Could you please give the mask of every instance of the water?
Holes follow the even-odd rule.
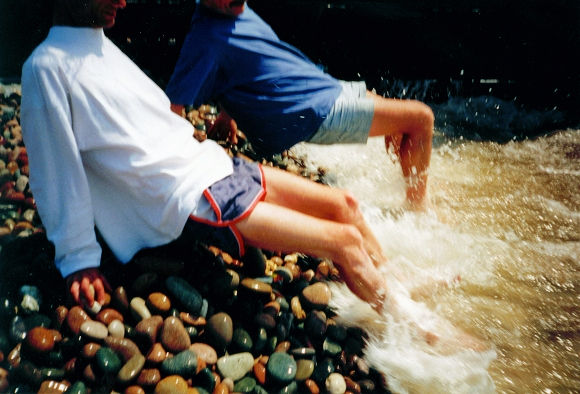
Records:
[[[580,258],[580,129],[564,130],[532,140],[512,141],[504,144],[466,139],[439,128],[436,136],[430,172],[429,194],[434,207],[427,213],[409,213],[400,209],[404,199],[404,184],[400,169],[386,157],[380,138],[370,139],[367,145],[317,146],[302,144],[294,148],[295,155],[305,155],[310,166],[327,168],[332,185],[351,190],[360,200],[363,210],[392,264],[420,278],[462,276],[459,284],[432,289],[407,300],[406,310],[417,319],[439,318],[491,344],[491,351],[479,354],[471,351],[431,349],[409,334],[413,332],[409,325],[388,321],[389,316],[378,317],[362,305],[343,287],[335,287],[335,305],[347,322],[364,324],[372,334],[367,353],[370,362],[387,375],[391,387],[398,392],[496,392],[505,393],[534,392],[578,392],[580,388]],[[463,135],[477,135],[477,131],[465,128]]]

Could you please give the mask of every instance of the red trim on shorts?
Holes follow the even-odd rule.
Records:
[[[252,202],[242,214],[232,220],[224,221],[222,219],[221,209],[209,191],[209,189],[205,189],[203,193],[215,213],[217,218],[217,222],[207,219],[195,216],[191,213],[188,218],[197,222],[216,227],[228,227],[236,239],[240,256],[245,255],[245,246],[242,235],[234,224],[248,217],[260,201],[264,201],[267,194],[266,187],[266,180],[262,166],[259,162],[258,166],[261,176],[261,192],[257,194]]]
[[[228,226],[230,230],[236,239],[236,240],[238,244],[238,249],[240,257],[241,257],[245,255],[245,243],[242,235],[239,231],[235,225],[232,225]]]

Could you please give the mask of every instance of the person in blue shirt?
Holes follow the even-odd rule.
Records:
[[[280,40],[272,29],[242,0],[200,0],[172,76],[166,88],[174,111],[182,115],[185,105],[199,106],[210,101],[218,102],[222,109],[211,134],[234,137],[238,125],[243,130],[256,150],[263,154],[279,153],[302,141],[322,144],[345,143],[365,143],[368,137],[383,136],[388,149],[397,155],[407,182],[406,196],[409,208],[420,210],[427,208],[427,175],[431,154],[434,117],[430,108],[423,103],[413,100],[388,99],[369,92],[363,82],[339,81],[321,70],[296,48]]]

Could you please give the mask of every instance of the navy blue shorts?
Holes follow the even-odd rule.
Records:
[[[266,195],[266,188],[264,175],[260,164],[237,158],[233,158],[234,173],[215,183],[205,190],[196,211],[191,214],[185,226],[185,231],[192,233],[196,239],[209,245],[216,246],[235,257],[240,257],[244,255],[245,249],[242,237],[236,227],[236,223],[248,217],[258,203],[264,200]]]

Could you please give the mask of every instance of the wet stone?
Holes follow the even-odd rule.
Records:
[[[153,345],[157,340],[160,331],[164,323],[163,317],[156,315],[142,320],[135,326],[135,331],[143,337],[147,339],[148,346]]]
[[[294,356],[295,359],[311,359],[316,355],[316,351],[314,348],[302,347],[300,348],[293,349],[289,352]]]
[[[146,394],[145,390],[141,387],[138,385],[131,385],[124,390],[123,394]]]
[[[188,386],[186,381],[181,377],[176,375],[172,375],[164,378],[155,386],[154,394],[187,394],[188,390]]]
[[[199,316],[202,306],[202,297],[200,293],[184,279],[174,276],[170,276],[165,280],[166,286],[171,294],[178,302],[182,304],[187,311],[195,316]]]
[[[227,313],[221,312],[215,314],[208,319],[206,329],[207,334],[210,341],[218,351],[227,347],[231,343],[233,335],[233,322],[230,316]]]
[[[275,318],[271,315],[267,313],[260,313],[255,316],[254,321],[258,327],[261,327],[267,330],[270,330],[276,327],[276,322]]]
[[[159,369],[155,368],[148,368],[142,370],[136,380],[136,384],[145,388],[151,388],[158,384],[161,379],[161,373]]]
[[[329,375],[335,371],[333,360],[329,358],[327,358],[318,361],[316,366],[311,377],[314,380],[319,383],[324,383]]]
[[[131,340],[127,338],[117,338],[109,336],[105,340],[105,344],[112,349],[121,356],[124,361],[127,361],[136,355],[142,354],[141,353],[137,345]]]
[[[79,306],[74,306],[68,312],[66,321],[69,328],[72,333],[76,334],[80,334],[80,329],[82,324],[90,319],[87,313]]]
[[[197,355],[193,351],[189,350],[185,350],[177,354],[173,357],[165,359],[161,364],[160,368],[161,372],[167,375],[179,375],[185,378],[189,378],[195,375],[197,366]]]
[[[245,393],[253,393],[255,388],[257,384],[255,379],[249,376],[248,376],[241,379],[235,383],[234,388],[234,392]]]
[[[219,377],[213,373],[211,369],[206,367],[200,369],[198,364],[198,369],[199,371],[194,378],[192,383],[194,387],[200,390],[204,390],[209,393],[213,393],[218,381],[219,381]]]
[[[325,382],[325,387],[329,394],[344,394],[347,388],[346,383],[344,377],[340,374],[335,372],[330,374],[327,378]]]
[[[340,343],[344,341],[347,337],[347,331],[345,327],[340,325],[334,324],[329,324],[327,328],[326,335],[333,340]]]
[[[94,359],[94,364],[96,369],[105,375],[112,375],[118,372],[122,365],[122,361],[113,350],[107,347],[101,347],[96,353]]]
[[[266,367],[263,363],[257,362],[256,364],[255,362],[253,369],[253,373],[257,381],[262,385],[266,383],[266,379],[267,375]]]
[[[292,282],[293,278],[294,278],[293,274],[291,270],[285,267],[278,267],[274,272],[275,282],[284,285],[289,283]]]
[[[161,343],[155,343],[151,348],[146,358],[148,363],[155,365],[162,363],[167,357],[167,352],[163,347]]]
[[[261,300],[269,301],[272,293],[272,286],[268,284],[258,280],[251,278],[246,278],[242,280],[240,285],[240,289],[245,291],[248,295],[256,297]]]
[[[101,340],[105,339],[108,335],[108,328],[104,324],[97,321],[85,321],[80,328],[80,333],[90,339],[95,340]]]
[[[26,337],[28,330],[24,318],[21,316],[15,316],[12,320],[9,327],[9,336],[12,343],[18,343],[23,341]]]
[[[159,275],[154,272],[145,272],[135,278],[131,286],[131,294],[139,295],[143,295],[148,293],[153,290],[156,286],[159,280]]]
[[[63,383],[53,380],[46,380],[41,383],[41,384],[37,392],[39,394],[49,394],[62,393],[66,392],[69,386],[67,384]]]
[[[160,340],[165,349],[171,352],[176,353],[188,349],[191,344],[191,340],[180,319],[176,317],[170,316],[165,319],[162,326]]]
[[[68,314],[68,308],[65,308],[67,307],[61,305],[57,307],[54,314],[55,318],[54,317],[55,328],[59,330],[61,329],[66,320],[66,318]]]
[[[217,364],[218,369],[221,375],[225,378],[229,378],[236,382],[252,370],[254,362],[252,354],[247,352],[224,356],[219,358]]]
[[[132,314],[136,321],[140,321],[151,317],[151,314],[147,307],[144,299],[140,297],[135,297],[131,299],[130,305],[130,309]]]
[[[301,300],[305,308],[310,309],[323,310],[327,308],[330,302],[331,298],[331,293],[330,289],[326,283],[322,282],[318,282],[303,289],[301,295]]]
[[[167,315],[171,309],[171,303],[169,299],[165,294],[159,292],[155,292],[150,294],[147,298],[146,302],[148,307],[152,313],[160,315]]]
[[[144,366],[146,361],[144,355],[138,354],[131,358],[122,366],[117,375],[117,381],[122,384],[128,384],[139,375]]]
[[[307,391],[308,389],[308,393],[315,394],[316,394],[320,393],[320,389],[315,381],[311,379],[308,379],[303,383]]]
[[[254,342],[254,352],[259,353],[261,353],[266,346],[268,341],[268,337],[267,332],[264,328],[259,328],[258,331],[256,338]]]
[[[55,380],[61,380],[65,378],[66,372],[64,368],[41,368],[40,371],[42,378],[46,380],[50,379]]]
[[[66,394],[87,394],[88,390],[84,382],[80,380],[77,380],[67,389]]]
[[[253,247],[247,247],[244,257],[245,268],[246,268],[250,276],[260,276],[265,274],[267,264],[267,260],[264,254],[261,249]]]
[[[89,360],[93,359],[98,351],[101,347],[101,345],[97,343],[93,342],[89,342],[83,346],[80,354],[84,359]]]
[[[204,343],[193,343],[189,349],[196,353],[199,358],[208,365],[212,365],[216,364],[218,359],[217,352],[210,346]]]
[[[268,377],[277,384],[281,384],[285,385],[291,382],[295,378],[297,367],[295,360],[288,353],[274,352],[269,358],[267,365],[266,365]]]
[[[36,352],[41,353],[47,353],[53,350],[57,341],[62,339],[61,335],[58,331],[41,327],[35,327],[28,331],[26,337],[26,341],[28,348]]]
[[[328,338],[326,338],[323,343],[323,350],[324,354],[328,356],[333,357],[339,354],[342,350],[341,346],[337,343]]]
[[[111,308],[104,308],[106,309],[102,309],[96,316],[95,319],[100,322],[108,326],[111,322],[115,320],[119,320],[120,322],[124,322],[124,318],[123,315],[116,310]]]
[[[355,394],[360,394],[361,392],[361,386],[356,382],[354,380],[347,376],[344,377],[347,389],[347,391],[348,391]]]
[[[310,312],[307,316],[304,326],[307,335],[315,339],[319,339],[324,338],[327,328],[326,320],[326,315],[323,311],[315,311]]]
[[[291,299],[291,308],[292,312],[296,319],[300,320],[304,320],[306,317],[306,313],[303,309],[300,300],[298,296],[296,296]]]
[[[233,353],[250,352],[253,346],[253,342],[250,335],[245,329],[241,328],[236,328],[233,333],[232,340],[230,346],[230,351]]]
[[[125,333],[125,327],[123,323],[119,320],[113,320],[113,321],[109,323],[108,328],[109,335],[118,338],[123,338]]]
[[[115,289],[113,293],[112,299],[111,301],[114,307],[120,311],[118,312],[124,313],[129,310],[129,302],[127,293],[124,287],[120,286]]]
[[[314,361],[307,359],[301,359],[296,362],[297,366],[297,369],[295,379],[298,381],[305,381],[305,380],[310,378],[314,370],[315,365]]]

